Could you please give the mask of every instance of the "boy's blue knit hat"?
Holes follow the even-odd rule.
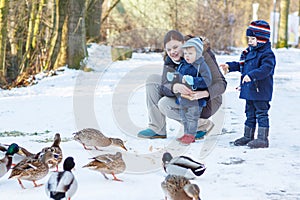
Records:
[[[252,21],[246,31],[246,36],[250,36],[255,37],[257,38],[257,42],[264,43],[268,41],[269,41],[270,35],[270,27],[268,23],[266,21],[262,20],[258,20],[256,21]]]
[[[182,48],[194,47],[196,50],[197,55],[196,56],[197,59],[202,56],[203,48],[203,43],[200,38],[196,37],[194,38],[192,38],[188,40],[183,44]]]

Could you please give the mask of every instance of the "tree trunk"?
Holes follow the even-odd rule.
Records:
[[[280,5],[280,13],[279,28],[278,35],[277,48],[288,48],[288,20],[289,8],[290,0],[281,0]]]
[[[8,4],[8,0],[0,0],[0,83],[0,85],[2,81],[1,80],[6,80],[1,78],[6,77],[6,67],[5,63],[6,53],[7,32],[7,18]]]
[[[27,69],[30,65],[30,60],[32,52],[32,46],[33,32],[34,24],[36,17],[37,5],[36,1],[32,1],[31,4],[29,4],[30,11],[28,29],[26,42],[25,51],[21,64],[21,67],[20,74],[27,70]]]
[[[34,23],[33,31],[32,44],[32,48],[35,49],[36,47],[37,39],[38,34],[39,36],[40,27],[40,23],[42,15],[43,9],[44,4],[45,0],[39,0],[38,10],[37,13]]]
[[[56,0],[54,1],[53,2],[53,30],[50,43],[49,52],[47,60],[46,65],[48,69],[52,69],[56,68],[55,64],[58,58],[62,42],[63,26],[66,19],[67,1],[63,0]],[[65,60],[61,66],[65,64],[66,62]]]
[[[18,74],[18,64],[19,66],[18,57],[18,46],[17,29],[18,25],[17,24],[17,8],[15,5],[18,3],[17,0],[13,0],[9,1],[9,7],[8,24],[8,36],[10,47],[10,64],[7,68],[7,79],[9,83],[10,83],[17,78]]]
[[[71,68],[79,69],[79,68],[84,66],[83,60],[86,58],[87,54],[86,41],[85,18],[85,0],[69,0],[68,11],[68,48],[67,53],[68,51],[68,67]]]
[[[61,48],[55,49],[59,51],[58,56],[58,57],[55,62],[54,67],[55,68],[62,66],[63,66],[67,65],[68,61],[68,57],[67,53],[68,47],[68,16],[66,12],[66,17],[64,23],[63,21],[63,26],[61,32],[62,30],[61,37],[61,42],[60,47]],[[61,20],[60,21],[61,23]],[[58,39],[59,41],[59,38]]]
[[[53,64],[51,61],[51,59],[53,55],[57,39],[59,33],[58,32],[58,22],[57,22],[59,19],[59,10],[58,6],[59,0],[54,0],[47,6],[50,7],[51,7],[52,13],[51,17],[52,27],[51,26],[52,31],[48,31],[52,33],[51,34],[49,43],[46,43],[47,45],[48,56],[47,56],[44,68],[45,70],[49,70],[53,69]],[[64,0],[63,2],[65,2]]]
[[[100,40],[101,19],[102,11],[102,5],[104,1],[105,0],[91,0],[87,6],[86,25],[86,36],[88,41],[97,42]]]

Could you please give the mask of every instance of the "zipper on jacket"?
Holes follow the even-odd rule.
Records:
[[[257,93],[258,91],[259,93],[259,90],[257,81],[254,81]]]

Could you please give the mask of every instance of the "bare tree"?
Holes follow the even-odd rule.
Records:
[[[5,77],[6,75],[6,70],[5,59],[6,51],[7,33],[7,22],[8,4],[8,0],[1,0],[0,2],[0,78],[2,79],[1,77]],[[3,80],[5,80],[4,78]]]
[[[68,2],[63,0],[55,0],[52,7],[53,11],[53,28],[48,49],[48,55],[47,60],[45,66],[46,69],[53,69],[57,67],[58,66],[62,66],[66,64],[66,57],[62,56],[60,58],[59,55],[60,51],[62,52],[66,52],[66,49],[63,44],[67,43],[62,41],[62,37],[64,32],[63,31],[63,27],[66,20],[66,18],[67,12],[66,14]],[[67,53],[62,53],[62,55],[65,55]]]
[[[68,58],[67,57],[68,63],[68,67],[78,69],[84,65],[83,61],[87,56],[86,39],[85,18],[85,0],[69,0],[68,9],[68,48],[67,52]]]
[[[101,21],[102,9],[102,5],[104,1],[105,0],[89,0],[91,1],[87,1],[87,12],[85,20],[86,22],[86,36],[88,41],[99,41],[100,37]]]
[[[280,15],[279,26],[278,39],[276,47],[279,48],[284,48],[282,47],[288,48],[288,20],[289,8],[290,0],[281,0],[280,5]]]
[[[19,60],[23,59],[22,58],[21,56],[18,56],[18,48],[23,45],[18,42],[18,34],[17,29],[18,31],[17,15],[21,15],[18,11],[17,0],[13,0],[9,1],[9,7],[8,22],[7,26],[9,43],[10,47],[10,52],[7,52],[8,55],[10,55],[10,64],[7,65],[7,75],[6,79],[7,79],[9,83],[16,79],[18,75]]]

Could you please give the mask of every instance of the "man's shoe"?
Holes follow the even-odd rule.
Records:
[[[207,119],[201,119],[201,118],[197,121],[199,122],[197,123],[202,125],[198,126],[198,130],[195,136],[195,139],[198,140],[204,139],[204,136],[208,134],[213,128],[214,127],[214,123],[211,120]]]
[[[197,128],[200,132],[200,130],[205,132],[209,132],[214,126],[214,124],[211,120],[207,119],[199,118],[198,121],[198,128]]]
[[[205,136],[207,132],[203,131],[197,131],[196,135],[195,136],[195,140],[199,140],[204,139],[204,135]]]
[[[137,136],[141,138],[154,139],[164,139],[168,137],[165,135],[160,135],[158,134],[154,131],[153,130],[148,128],[148,129],[143,130],[139,132]]]

